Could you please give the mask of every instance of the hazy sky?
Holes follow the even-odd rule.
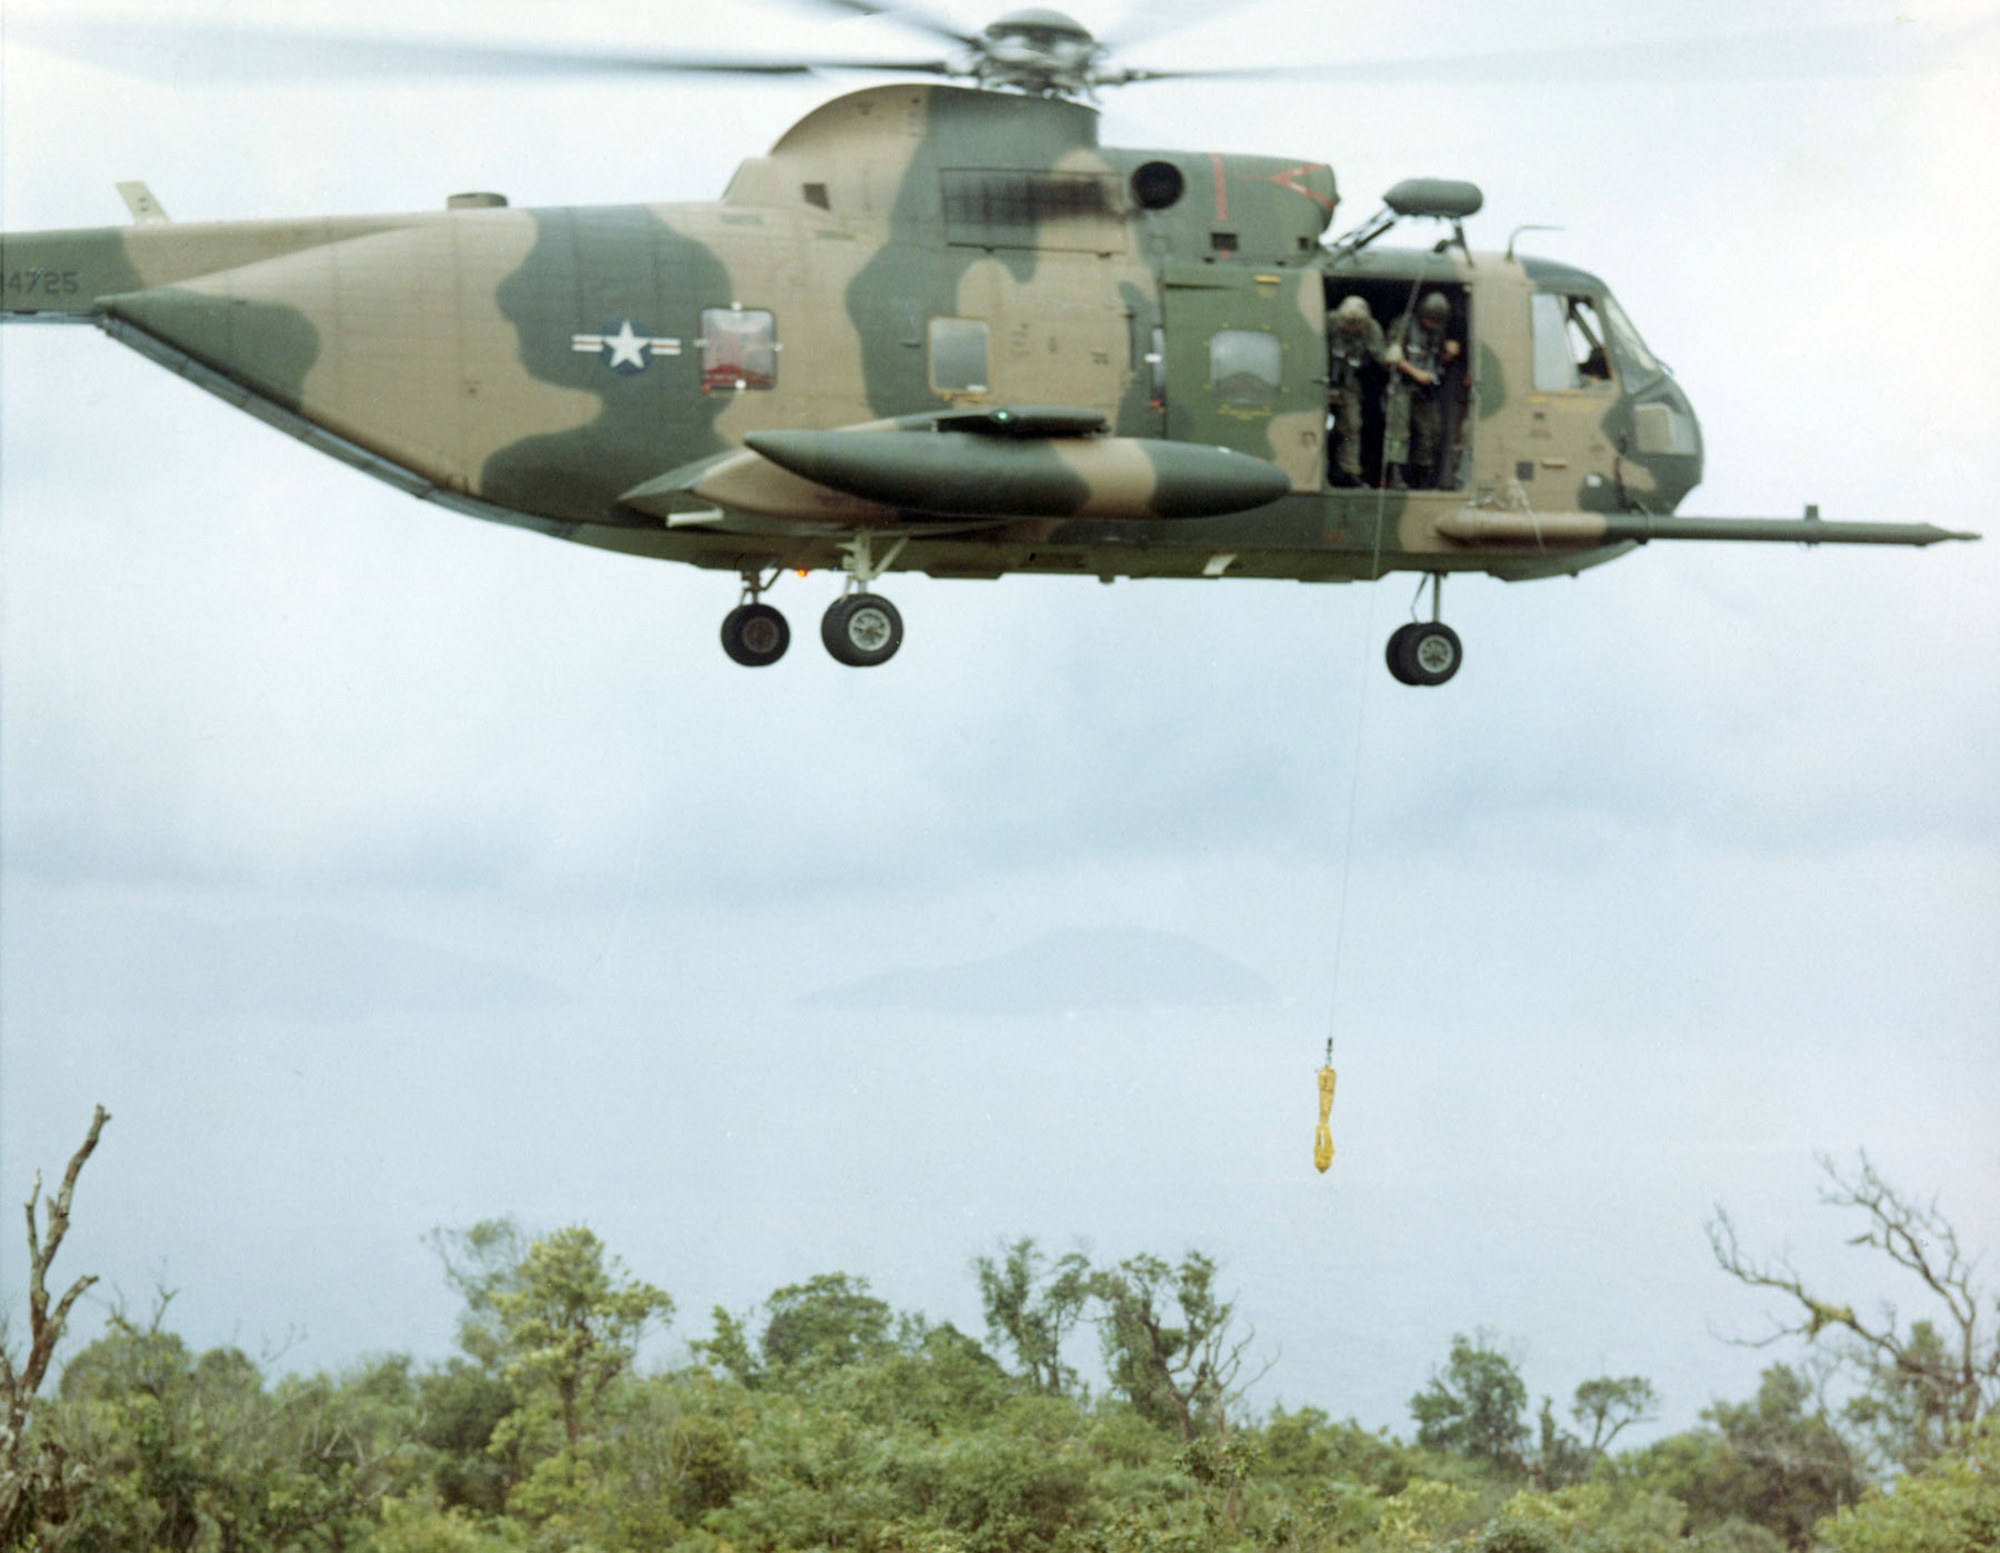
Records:
[[[1790,1246],[1813,1277],[1860,1303],[1890,1289],[1814,1200],[1813,1151],[1862,1148],[1989,1250],[2000,1218],[1999,542],[1915,552],[1660,545],[1575,581],[1447,586],[1468,664],[1442,691],[1397,687],[1380,651],[1413,586],[889,580],[908,627],[901,656],[875,672],[836,667],[812,640],[832,579],[781,584],[797,643],[773,670],[737,669],[715,641],[734,580],[606,556],[446,515],[325,461],[89,331],[8,327],[0,357],[0,1207],[61,1166],[100,1100],[113,1112],[58,1272],[95,1272],[138,1307],[164,1281],[179,1331],[328,1366],[383,1348],[443,1354],[455,1311],[422,1235],[508,1211],[541,1229],[583,1219],[682,1308],[660,1356],[783,1283],[846,1269],[896,1304],[979,1330],[970,1259],[1021,1233],[1110,1256],[1207,1248],[1275,1364],[1261,1394],[1407,1429],[1406,1403],[1457,1332],[1485,1325],[1515,1345],[1537,1394],[1604,1372],[1652,1376],[1672,1428],[1754,1385],[1764,1307],[1711,1269],[1701,1223],[1724,1200],[1753,1246]],[[1467,176],[1487,190],[1477,245],[1547,222],[1523,244],[1605,275],[1701,414],[1710,475],[1684,512],[1989,523],[2000,501],[1995,455],[2000,58],[1989,6],[1492,3],[1475,14],[1300,2],[1252,7],[1137,52],[1158,66],[1478,53],[1840,24],[1837,64],[1946,57],[1946,69],[1748,81],[1656,78],[1442,85],[1152,85],[1106,103],[1105,141],[1331,160],[1353,225],[1404,175]],[[456,189],[502,189],[519,205],[705,198],[838,83],[159,84],[3,46],[0,219],[8,230],[122,223],[114,180],[141,177],[181,220],[434,208]],[[778,4],[155,4],[147,14],[636,46],[927,52],[896,28]],[[1331,1174],[1311,1171],[1314,1081],[1333,1010],[1341,1081]],[[21,1302],[18,1231],[0,1234],[0,1293]]]

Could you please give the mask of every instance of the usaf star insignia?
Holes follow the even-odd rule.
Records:
[[[640,332],[632,319],[626,317],[598,334],[574,334],[571,339],[571,349],[578,353],[599,355],[614,372],[629,376],[643,371],[649,359],[658,356],[679,356],[682,343],[676,338],[648,336]]]

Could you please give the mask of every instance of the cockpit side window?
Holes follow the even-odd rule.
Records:
[[[1610,357],[1605,343],[1606,335],[1595,298],[1580,294],[1536,293],[1531,296],[1531,318],[1534,360],[1534,386],[1540,391],[1591,389],[1611,382]]]
[[[1656,377],[1666,369],[1652,353],[1615,298],[1607,294],[1602,299],[1604,316],[1610,331],[1610,342],[1621,369],[1628,380]]]

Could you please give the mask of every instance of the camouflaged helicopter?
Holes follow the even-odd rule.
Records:
[[[1020,10],[970,34],[903,6],[826,0],[929,30],[958,50],[950,59],[761,61],[561,55],[265,36],[267,47],[549,68],[785,74],[860,68],[941,78],[862,88],[811,111],[710,203],[517,211],[498,193],[455,195],[442,212],[190,225],[170,221],[143,185],[125,183],[129,228],[0,235],[0,317],[90,325],[324,453],[450,510],[605,549],[738,574],[741,594],[720,635],[736,663],[769,666],[788,650],[790,626],[763,596],[786,571],[843,576],[820,633],[833,658],[858,668],[887,662],[902,644],[901,616],[874,585],[886,574],[1369,580],[1404,571],[1431,579],[1431,613],[1390,637],[1387,665],[1404,684],[1441,685],[1460,668],[1463,644],[1439,616],[1443,578],[1465,571],[1518,580],[1579,573],[1658,538],[1923,546],[1967,535],[1927,525],[1675,516],[1702,474],[1702,434],[1688,398],[1598,277],[1548,260],[1471,249],[1463,226],[1483,202],[1472,184],[1415,178],[1390,189],[1379,216],[1330,239],[1340,193],[1329,165],[1292,158],[1101,146],[1094,95],[1103,88],[1205,73],[1122,68],[1082,25],[1052,10]],[[1437,418],[1427,480],[1401,481],[1386,456],[1388,363],[1367,365],[1357,482],[1330,465],[1328,316],[1353,296],[1386,323],[1441,297],[1451,349],[1431,376]],[[1401,249],[1379,240],[1412,219],[1444,224],[1444,239]]]

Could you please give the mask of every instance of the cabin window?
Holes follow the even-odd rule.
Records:
[[[778,349],[773,315],[769,311],[737,308],[704,310],[701,315],[702,386],[703,392],[765,390],[775,388]]]
[[[929,326],[930,384],[933,392],[942,396],[986,394],[989,390],[989,325],[984,321],[949,318],[933,319]]]
[[[1221,330],[1211,337],[1210,388],[1222,404],[1251,408],[1269,406],[1275,401],[1282,386],[1283,350],[1278,337],[1265,331]]]
[[[1538,293],[1530,296],[1534,363],[1534,385],[1537,390],[1554,391],[1585,389],[1608,384],[1611,376],[1604,324],[1600,320],[1596,302],[1590,296]]]

